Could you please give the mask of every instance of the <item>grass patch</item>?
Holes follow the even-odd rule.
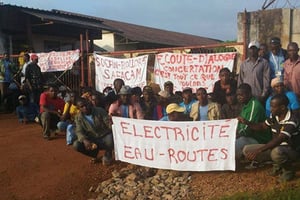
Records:
[[[291,183],[285,183],[276,185],[274,189],[267,191],[255,193],[241,192],[239,192],[230,196],[222,197],[218,199],[223,200],[293,200],[300,199],[300,184],[299,179],[297,182]]]

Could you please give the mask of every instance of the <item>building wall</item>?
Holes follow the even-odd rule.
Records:
[[[96,44],[95,49],[97,52],[97,48],[96,46],[100,47],[100,48],[104,49],[109,52],[111,52],[115,51],[114,34],[115,33],[102,33],[102,39],[100,40],[94,40],[94,42],[95,46]]]
[[[288,43],[292,41],[300,44],[300,25],[299,21],[300,17],[300,9],[273,9],[269,10],[264,10],[246,13],[238,13],[238,32],[237,34],[238,42],[244,42],[245,32],[246,30],[246,36],[245,41],[248,45],[249,41],[256,40],[262,43],[269,43],[270,38],[275,36],[281,38],[283,48],[287,47]]]
[[[80,48],[79,41],[77,40],[72,39],[64,37],[60,37],[50,36],[45,37],[44,35],[33,35],[33,47],[35,52],[48,52],[52,50],[61,51],[65,51],[74,49],[78,49]],[[52,49],[50,48],[51,42],[54,49]],[[60,49],[55,49],[56,47],[55,46]],[[48,46],[47,48],[47,44],[48,42]]]

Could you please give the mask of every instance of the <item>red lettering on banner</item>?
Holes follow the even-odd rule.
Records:
[[[124,122],[120,122],[121,127],[123,135],[124,134],[132,135],[132,133],[128,131],[128,125],[131,123]]]
[[[191,126],[187,125],[186,127],[160,126],[154,126],[138,124],[133,124],[125,121],[121,121],[120,124],[121,129],[121,133],[135,137],[153,139],[159,139],[163,138],[165,140],[183,141],[187,141],[212,140],[218,138],[229,138],[229,134],[228,132],[231,127],[230,124],[214,124],[203,122],[201,126]]]
[[[196,152],[194,151],[192,152],[187,152],[186,160],[190,162],[195,162],[197,158],[196,156]],[[193,158],[190,157],[193,155]]]
[[[179,74],[173,74],[174,78],[174,79],[181,80],[186,80],[187,76],[187,74],[181,74],[183,73]]]
[[[132,147],[130,146],[124,146],[124,157],[128,159],[134,159],[134,155],[132,155]]]
[[[136,159],[142,159],[142,155],[140,149],[138,148],[134,148],[134,154]]]
[[[197,153],[200,153],[201,161],[204,161],[205,155],[203,154],[209,150],[207,149],[201,149],[197,150]]]
[[[154,150],[153,148],[149,149],[142,149],[135,147],[137,148],[130,147],[132,146],[126,146],[125,144],[124,149],[124,157],[128,159],[139,159],[154,160]]]
[[[198,80],[198,75],[196,74],[192,74],[191,73],[190,78],[193,82],[193,80]]]
[[[228,158],[228,150],[224,148],[220,149],[216,148],[210,149],[200,149],[192,151],[178,150],[179,151],[174,150],[176,149],[170,148],[168,150],[168,156],[171,164],[172,163],[177,163],[175,164],[186,162],[200,162],[198,161],[205,162],[207,161],[212,162],[217,161],[221,159],[224,160]]]
[[[154,138],[154,136],[152,135],[150,135],[152,131],[152,127],[148,126],[144,126],[145,138]]]
[[[189,54],[164,54],[164,59],[165,63],[172,64],[183,64],[192,63],[193,61],[193,55]],[[160,57],[158,60],[160,61]]]
[[[154,130],[154,134],[156,138],[161,138],[161,135],[157,135],[159,134],[156,132],[160,131],[160,128],[159,127],[155,127]]]
[[[178,137],[179,135],[181,137],[181,141],[182,139],[184,142],[185,138],[182,132],[181,128],[177,127],[174,128],[175,135],[175,139],[176,141],[179,140]]]
[[[214,152],[219,150],[217,149],[209,149],[208,160],[209,161],[217,161],[217,158],[216,160],[215,156]]]
[[[180,150],[182,151],[178,151],[177,156],[179,162],[184,162],[185,161],[187,156],[187,152]]]
[[[108,69],[104,69],[103,78],[106,79],[110,79],[110,70]]]
[[[142,135],[140,135],[137,133],[135,125],[132,125],[134,134],[134,136],[139,137],[143,137],[143,133]]]
[[[215,80],[215,75],[213,74],[201,74],[201,78],[204,82],[205,81]]]
[[[192,140],[195,141],[199,140],[199,137],[195,137],[194,133],[195,135],[195,132],[199,133],[199,129],[197,127],[193,127],[191,135],[192,135]]]
[[[228,150],[224,148],[221,149],[221,153],[222,153],[224,157],[221,157],[222,160],[226,160],[228,157]]]
[[[234,60],[236,54],[234,53],[231,53],[227,54],[215,54],[209,55],[208,64],[216,62],[220,62],[225,61]]]
[[[154,73],[156,76],[161,76],[163,78],[170,79],[170,75],[172,75],[170,73],[162,70],[156,69],[155,68]]]
[[[210,137],[211,139],[214,138],[215,131],[214,130],[215,127],[219,127],[219,125],[209,125],[206,127],[210,127],[211,128]]]
[[[219,135],[220,138],[225,137],[227,137],[228,139],[229,135],[225,133],[227,132],[227,131],[223,129],[227,129],[231,126],[227,125],[222,125],[220,130]]]

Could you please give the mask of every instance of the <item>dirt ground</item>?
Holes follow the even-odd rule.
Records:
[[[110,177],[111,171],[125,164],[116,163],[112,166],[106,167],[89,163],[89,158],[74,151],[71,146],[67,146],[63,135],[59,135],[56,139],[49,141],[43,139],[41,127],[37,124],[19,124],[14,114],[0,114],[0,199],[7,200],[34,200],[39,199],[60,200],[76,200],[87,199],[94,196],[88,192],[90,187]]]
[[[41,127],[37,124],[18,124],[15,114],[0,114],[0,199],[7,200],[35,200],[39,199],[48,200],[80,200],[94,198],[96,194],[89,192],[89,188],[110,177],[112,171],[126,166],[126,163],[116,162],[111,166],[105,167],[100,164],[94,165],[89,163],[89,158],[74,151],[71,146],[66,146],[65,142],[64,135],[59,135],[56,139],[49,141],[44,140],[42,137]],[[200,199],[214,199],[221,196],[233,194],[237,192],[250,192],[255,193],[282,187],[276,182],[276,178],[268,177],[267,173],[271,166],[266,166],[262,168],[253,170],[245,170],[242,165],[236,172],[192,172],[192,183],[193,193]],[[297,179],[288,184],[297,185]],[[299,177],[299,170],[296,175]]]

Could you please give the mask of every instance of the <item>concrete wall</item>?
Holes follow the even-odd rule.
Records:
[[[94,40],[94,44],[105,50],[110,52],[115,51],[114,34],[115,33],[102,33],[102,39],[100,40]]]
[[[273,9],[269,10],[264,10],[246,13],[238,13],[238,29],[237,38],[238,42],[244,42],[245,32],[246,30],[246,41],[247,45],[251,40],[257,40],[261,43],[269,43],[270,38],[275,36],[281,38],[283,48],[287,47],[288,43],[292,41],[300,44],[300,25],[299,21],[300,17],[300,9]]]

